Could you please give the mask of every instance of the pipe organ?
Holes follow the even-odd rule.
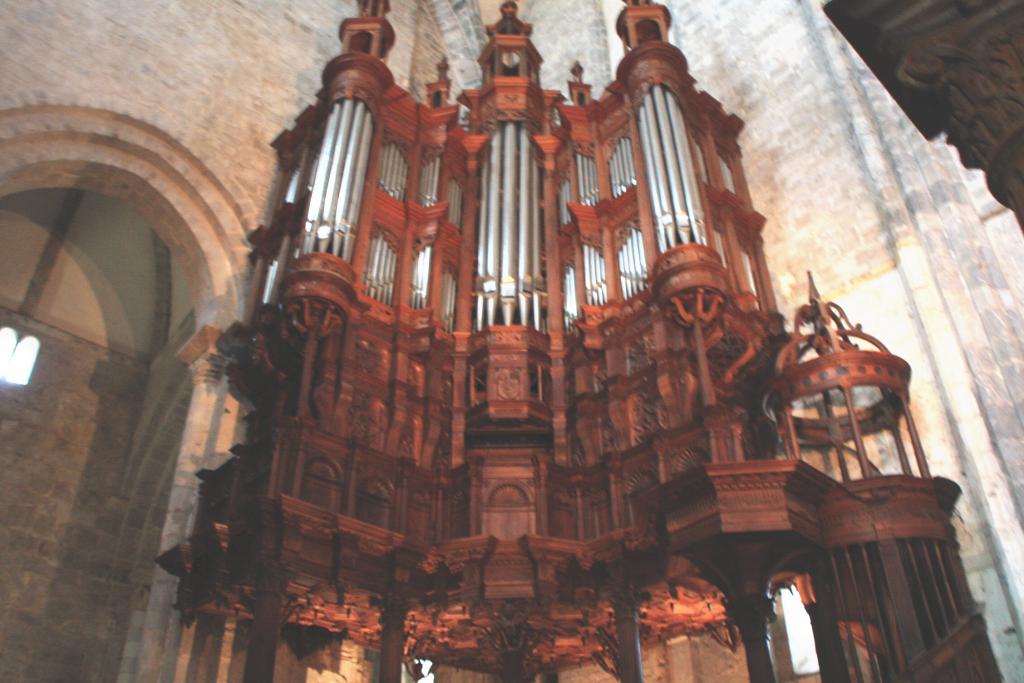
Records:
[[[736,143],[743,123],[695,85],[682,53],[666,41],[669,11],[651,0],[627,0],[616,26],[626,50],[615,79],[596,100],[577,65],[566,96],[539,83],[541,59],[513,1],[505,1],[479,60],[483,84],[451,101],[445,62],[422,104],[396,85],[384,60],[395,40],[387,0],[360,0],[360,14],[342,22],[342,53],[325,67],[320,98],[274,141],[280,164],[276,203],[266,224],[251,234],[254,270],[251,314],[222,338],[234,388],[252,408],[245,439],[221,468],[203,472],[193,536],[158,559],[181,580],[178,604],[188,618],[229,613],[249,622],[241,652],[246,683],[272,683],[277,657],[290,657],[296,672],[313,652],[344,637],[379,652],[381,682],[399,683],[406,659],[493,673],[512,683],[593,661],[627,683],[642,682],[642,646],[679,635],[711,633],[734,646],[742,640],[752,683],[774,683],[766,637],[773,590],[801,585],[826,683],[998,679],[982,622],[965,586],[951,522],[957,486],[931,474],[909,409],[909,367],[815,291],[785,333],[762,250],[763,217],[752,207]],[[942,619],[929,625],[925,601],[943,595]]]

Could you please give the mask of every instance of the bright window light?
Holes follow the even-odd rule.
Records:
[[[819,672],[819,666],[811,622],[800,595],[795,587],[782,588],[779,592],[794,673],[798,675],[807,675]]]
[[[40,342],[36,337],[28,336],[19,339],[15,330],[9,327],[2,327],[0,331],[0,379],[10,384],[25,385],[29,383],[40,348]]]
[[[433,671],[433,665],[431,661],[426,659],[417,659],[418,662],[421,668],[421,673],[424,675],[415,683],[434,683],[435,677]]]

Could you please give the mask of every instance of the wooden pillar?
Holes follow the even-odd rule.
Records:
[[[380,613],[381,634],[380,649],[380,683],[401,683],[402,678],[404,651],[404,624],[408,609],[408,605],[405,600],[397,596],[385,596]]]
[[[279,586],[273,581],[264,578],[259,583],[254,599],[253,613],[254,617],[250,631],[243,679],[243,683],[273,683],[276,656],[280,632],[284,598]]]
[[[828,570],[823,563],[815,569],[811,578],[813,589],[813,601],[804,603],[811,622],[822,683],[850,683],[849,671],[845,663],[843,652],[842,637],[839,630],[834,592],[835,588],[828,578]]]
[[[768,642],[768,624],[773,615],[772,601],[766,595],[751,595],[728,601],[727,612],[729,617],[739,629],[743,641],[748,668],[750,683],[776,683]]]
[[[618,590],[613,596],[614,618],[616,627],[619,649],[619,671],[621,683],[644,683],[639,625],[638,602],[635,592],[629,589]]]

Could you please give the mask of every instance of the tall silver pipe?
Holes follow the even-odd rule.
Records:
[[[344,250],[344,242],[351,230],[351,221],[349,217],[356,178],[356,168],[360,151],[363,145],[364,127],[367,121],[364,102],[357,101],[354,108],[351,139],[347,145],[340,181],[335,213],[331,220],[334,227],[334,238],[332,242],[332,252],[342,257]]]
[[[351,135],[351,126],[355,101],[351,99],[345,99],[342,104],[342,110],[334,145],[331,155],[331,162],[325,188],[325,195],[320,223],[330,223],[333,231],[333,221],[337,207],[338,195],[338,183]]]
[[[486,265],[488,230],[487,219],[489,215],[489,201],[490,157],[485,159],[481,174],[481,200],[477,225],[477,277],[478,275],[476,298],[476,330],[478,331],[483,328],[485,291],[484,283],[486,276]]]
[[[532,184],[530,174],[531,153],[529,135],[525,125],[519,128],[519,165],[518,169],[519,187],[518,226],[517,273],[517,289],[516,294],[520,321],[524,324],[529,320],[529,306],[526,293],[527,283],[532,281],[532,274],[528,271],[529,261],[531,224]]]
[[[386,252],[385,289],[383,302],[390,305],[393,300],[394,278],[396,267],[397,252],[392,249],[388,248]]]
[[[500,295],[504,325],[512,324],[516,302],[516,288],[514,256],[516,249],[515,219],[516,215],[515,193],[516,185],[516,162],[517,132],[515,123],[502,123],[503,146],[502,167],[502,195]]]
[[[622,137],[618,145],[617,154],[619,169],[620,186],[621,184],[620,194],[624,193],[632,184],[630,169],[630,157],[631,151],[628,144],[628,137]]]
[[[658,242],[659,252],[665,252],[669,247],[661,217],[663,213],[661,201],[661,192],[654,162],[653,143],[649,128],[650,123],[647,114],[647,100],[646,95],[638,110],[637,123],[641,141],[643,159],[645,166],[649,197],[651,202],[655,232]]]
[[[532,233],[530,243],[532,279],[532,310],[535,330],[541,331],[545,328],[544,311],[542,305],[542,294],[546,289],[541,261],[541,254],[544,237],[543,213],[541,205],[542,169],[535,164],[531,157],[532,181],[532,219],[531,223]]]
[[[676,151],[674,147],[674,134],[668,113],[665,98],[667,91],[663,86],[653,86],[650,91],[654,104],[654,109],[660,134],[662,156],[665,163],[672,207],[672,217],[679,242],[683,243],[690,242],[692,238],[690,227],[690,217],[686,210],[686,205]]]
[[[384,266],[386,258],[386,244],[381,236],[378,240],[377,254],[375,259],[374,266],[371,276],[373,290],[372,299],[381,300],[383,292],[383,284]]]
[[[635,174],[633,170],[632,147],[628,136],[624,136],[620,142],[620,155],[624,187],[624,191],[635,184]]]
[[[359,146],[351,176],[350,198],[345,216],[345,222],[348,227],[344,239],[342,249],[342,259],[351,262],[359,220],[359,214],[363,198],[363,185],[366,177],[370,151],[373,138],[373,123],[372,114],[366,105],[360,101],[363,112],[363,124],[361,128]]]
[[[675,247],[677,240],[672,209],[672,204],[663,154],[663,146],[656,118],[653,89],[645,95],[643,111],[649,138],[653,166],[655,174],[655,187],[658,198],[659,211],[657,219],[660,225],[668,248]]]
[[[334,104],[332,110],[325,127],[312,188],[307,218],[308,232],[315,233],[321,214],[321,209],[324,199],[324,193],[328,174],[332,163],[331,154],[333,150],[342,107],[340,102]],[[308,240],[310,244],[310,250],[312,246],[312,240]]]
[[[379,177],[378,185],[389,195],[391,191],[390,180],[391,168],[393,161],[393,147],[391,143],[384,144],[381,154]]]
[[[623,298],[627,299],[631,297],[630,284],[630,280],[628,268],[624,253],[624,249],[620,248],[617,252],[617,259],[620,275],[620,282],[621,282]]]
[[[611,184],[613,197],[620,196],[622,187],[621,180],[621,168],[619,156],[617,148],[613,148],[613,151],[609,161],[609,173]]]
[[[367,254],[367,260],[366,269],[362,275],[362,285],[364,283],[367,296],[371,298],[376,298],[374,291],[377,285],[377,257],[381,247],[381,243],[380,238],[374,238],[370,245],[370,250]]]
[[[484,287],[486,295],[486,325],[494,325],[498,293],[498,246],[501,203],[500,199],[501,177],[501,160],[502,150],[500,129],[491,139],[491,157],[489,186],[490,199],[487,226],[487,277],[484,283]]]
[[[678,102],[674,96],[666,90],[665,97],[673,127],[677,157],[683,169],[683,180],[688,210],[696,241],[702,244],[707,244],[704,216],[695,170],[695,164],[690,143],[690,137]]]

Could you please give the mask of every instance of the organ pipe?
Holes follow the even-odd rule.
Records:
[[[584,244],[583,247],[586,289],[586,304],[591,305],[602,305],[607,303],[607,289],[605,261],[600,250],[592,245]]]
[[[422,206],[432,206],[438,202],[438,187],[441,165],[441,161],[440,157],[436,157],[424,165],[420,175],[419,202]]]
[[[371,242],[363,277],[364,291],[369,297],[386,304],[391,304],[393,295],[394,277],[397,261],[397,254],[395,250],[382,235],[378,233]]]
[[[430,270],[432,251],[432,245],[428,245],[418,253],[413,263],[412,271],[412,289],[410,297],[410,306],[415,309],[421,309],[426,308],[429,289]]]
[[[609,161],[609,170],[611,178],[612,192],[613,196],[617,197],[624,193],[628,188],[635,185],[637,181],[633,160],[632,144],[628,136],[623,136],[616,144],[612,155]]]
[[[559,219],[560,225],[565,225],[571,222],[572,218],[569,209],[568,205],[571,193],[571,182],[567,178],[563,183],[558,193],[558,203]]]
[[[576,289],[576,273],[574,265],[567,265],[564,270],[563,280],[564,298],[564,313],[565,329],[570,332],[574,329],[573,323],[579,318],[579,310]]]
[[[439,314],[439,319],[445,332],[450,333],[454,332],[455,318],[456,296],[457,281],[454,273],[449,270],[445,270],[442,275],[441,296],[441,302]]]
[[[592,157],[587,156],[580,154],[576,154],[577,170],[577,177],[579,185],[579,200],[581,204],[592,206],[598,202],[599,198],[599,188],[597,178],[596,163]]]
[[[638,121],[652,207],[655,218],[659,251],[664,251],[673,247],[678,243],[705,242],[703,212],[686,125],[677,98],[663,85],[655,85],[645,95],[640,106]]]
[[[309,187],[310,197],[305,227],[305,237],[301,248],[304,253],[315,251],[331,253],[346,260],[351,260],[362,197],[361,185],[366,175],[373,130],[372,115],[363,101],[347,98],[336,102],[328,118]]]
[[[378,184],[387,194],[400,201],[404,200],[405,196],[408,173],[408,165],[399,146],[392,141],[384,145],[381,156],[381,171]]]
[[[491,325],[529,324],[540,330],[543,326],[542,305],[543,275],[540,270],[541,223],[539,202],[540,172],[533,157],[531,136],[523,124],[515,122],[502,122],[491,140],[490,151],[482,169],[481,184],[482,191],[478,237],[478,284],[475,329],[479,330]]]
[[[461,227],[463,196],[463,191],[461,185],[453,180],[448,181],[447,193],[448,207],[448,221],[456,226]]]
[[[626,237],[618,251],[618,261],[620,269],[620,277],[624,298],[630,298],[647,287],[647,270],[644,255],[642,232],[635,226],[627,230]]]

